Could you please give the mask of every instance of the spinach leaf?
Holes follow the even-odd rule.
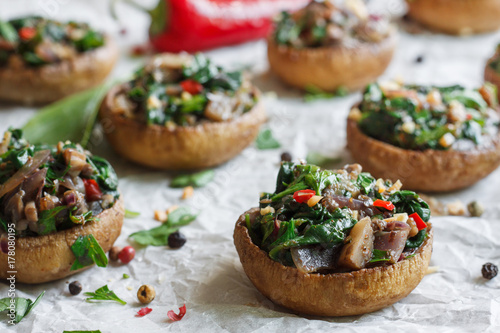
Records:
[[[171,180],[170,187],[179,188],[188,186],[199,187],[203,187],[212,181],[215,175],[214,169],[205,170],[197,173],[192,174],[180,175]]]
[[[0,36],[4,38],[7,42],[14,43],[18,41],[19,37],[17,32],[15,28],[8,22],[7,22],[0,20]]]
[[[324,91],[319,88],[312,85],[308,85],[307,87],[306,85],[306,93],[303,98],[305,102],[312,102],[321,99],[329,99],[337,97],[343,97],[348,95],[349,93],[348,89],[344,86],[341,86],[336,89],[333,93],[327,92]]]
[[[104,45],[104,37],[101,33],[91,30],[90,30],[86,32],[86,33],[81,39],[74,41],[75,47],[81,52],[83,52],[91,50],[99,47],[103,45]]]
[[[289,184],[293,182],[294,178],[293,169],[294,171],[294,164],[291,162],[282,162],[278,173],[275,193],[277,193],[281,192],[286,189]]]
[[[287,44],[296,40],[299,36],[302,30],[301,24],[298,24],[292,19],[290,14],[286,12],[282,12],[280,19],[277,24],[275,32],[275,39],[278,44]]]
[[[25,138],[32,144],[40,144],[40,143],[56,145],[60,141],[64,141],[68,140],[79,143],[84,147],[88,144],[97,116],[98,108],[104,96],[108,92],[109,84],[105,84],[70,96],[40,109],[22,128],[25,134]]]
[[[443,95],[443,99],[448,103],[453,100],[456,100],[461,103],[465,105],[466,107],[481,110],[488,108],[487,104],[479,92],[473,90],[465,89],[457,89]]]
[[[188,208],[181,207],[168,214],[168,220],[160,226],[148,230],[144,230],[133,233],[129,237],[139,244],[144,245],[161,246],[168,245],[168,239],[169,235],[177,231],[182,227],[190,223],[196,219],[197,215],[192,214]]]
[[[92,234],[84,236],[79,236],[71,247],[71,249],[76,258],[75,262],[71,267],[71,271],[79,269],[93,264],[94,263],[100,267],[106,267],[108,263],[108,260],[105,253],[97,241]]]
[[[32,309],[38,304],[45,293],[44,290],[33,302],[29,299],[17,297],[14,298],[14,302],[15,316],[14,323],[18,323],[31,312]],[[0,299],[0,312],[8,310],[11,303],[11,298],[7,297],[7,298]]]
[[[116,191],[118,186],[118,178],[115,171],[109,162],[105,159],[98,156],[87,157],[87,162],[92,165],[94,169],[97,173],[92,176],[92,179],[96,180],[101,188],[110,191]]]
[[[317,152],[311,151],[313,152],[308,152],[306,159],[307,163],[317,165],[322,167],[329,166],[331,165],[340,163],[343,159],[340,157],[329,157]]]
[[[113,291],[109,290],[108,286],[104,284],[104,286],[98,289],[94,292],[85,292],[84,294],[85,296],[89,296],[89,298],[86,298],[86,301],[91,303],[93,301],[114,301],[119,303],[123,305],[127,304],[127,303],[119,298]]]
[[[369,262],[369,263],[373,263],[389,261],[391,260],[390,256],[386,251],[375,249],[374,248],[372,254],[372,258]]]
[[[393,193],[387,200],[390,201],[396,206],[396,213],[402,213],[407,212],[409,215],[416,212],[421,217],[424,222],[428,222],[430,218],[430,209],[428,204],[420,198],[415,192],[406,190],[402,190]]]
[[[373,189],[375,185],[376,181],[374,177],[372,177],[369,173],[363,172],[358,175],[357,182],[358,186],[363,189],[363,193],[366,194],[370,193]]]
[[[66,220],[68,216],[67,211],[68,206],[59,206],[54,208],[47,210],[41,212],[38,222],[37,221],[38,227],[38,235],[44,235],[49,234],[57,231],[57,223]]]
[[[272,129],[265,129],[259,132],[256,140],[256,144],[257,148],[261,150],[272,149],[280,148],[281,144],[275,139],[271,130]]]
[[[219,70],[208,58],[201,54],[196,54],[192,62],[189,66],[185,66],[183,69],[183,74],[186,78],[190,78],[198,82],[203,85],[208,82],[218,74]]]
[[[422,245],[422,244],[425,240],[427,236],[427,230],[425,229],[421,229],[416,235],[411,238],[407,239],[405,248],[417,248]]]

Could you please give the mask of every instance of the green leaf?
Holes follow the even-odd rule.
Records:
[[[89,296],[89,298],[85,298],[87,302],[92,303],[92,301],[114,301],[119,303],[123,305],[127,304],[127,303],[119,298],[113,291],[109,290],[108,286],[104,284],[104,286],[98,289],[94,292],[85,292],[84,294],[85,296]]]
[[[379,249],[374,249],[372,253],[372,259],[368,262],[371,263],[382,262],[391,260],[390,255],[388,255],[387,251],[377,250]]]
[[[125,218],[135,218],[141,215],[139,214],[141,213],[137,212],[131,211],[126,209],[125,212]]]
[[[422,229],[413,237],[407,239],[406,244],[406,248],[417,248],[423,243],[427,236],[427,231],[426,229]]]
[[[344,86],[341,86],[336,89],[333,93],[323,91],[323,90],[317,87],[312,85],[308,85],[307,87],[306,85],[306,93],[304,96],[304,101],[307,102],[312,102],[321,99],[329,99],[337,97],[343,97],[348,95],[349,93],[348,89]]]
[[[106,267],[108,263],[108,260],[104,251],[99,244],[92,234],[84,236],[79,236],[71,247],[71,249],[76,258],[74,263],[71,268],[71,271],[79,269],[93,264],[94,263],[100,267]]]
[[[95,88],[72,95],[40,109],[22,128],[25,134],[25,138],[32,144],[56,144],[60,141],[64,141],[69,140],[80,144],[85,147],[88,143],[93,128],[96,120],[99,106],[110,85],[104,84]]]
[[[280,148],[282,146],[281,145],[273,136],[271,129],[265,129],[259,132],[256,140],[256,144],[257,148],[261,150],[272,149]]]
[[[312,151],[307,153],[306,159],[307,163],[317,165],[322,167],[329,166],[333,164],[337,164],[341,162],[343,158],[339,157],[332,157],[326,156],[318,152]]]
[[[197,215],[192,214],[188,208],[184,207],[180,207],[172,212],[168,216],[168,220],[160,226],[148,230],[144,230],[134,233],[129,236],[131,238],[136,242],[142,245],[163,246],[168,245],[168,239],[169,235],[179,230],[181,227],[190,223],[196,219]]]
[[[199,187],[203,187],[212,181],[215,175],[215,171],[210,169],[206,170],[196,173],[192,174],[180,175],[174,178],[170,183],[170,187],[176,188],[180,188],[188,186]]]
[[[37,223],[39,227],[38,232],[39,235],[46,235],[57,231],[56,224],[58,219],[58,214],[67,209],[67,206],[59,206],[57,207],[43,211],[42,212],[39,219]],[[67,216],[63,217],[66,218]]]
[[[35,300],[34,302],[29,299],[17,297],[14,298],[14,306],[15,316],[14,323],[18,323],[31,312],[32,309],[38,304],[45,293],[44,290]],[[8,297],[6,298],[0,299],[0,312],[8,310],[11,303],[12,298]]]
[[[372,175],[366,172],[361,172],[358,176],[357,180],[358,186],[362,188],[364,194],[368,194],[374,187],[376,182],[375,178],[371,176]]]
[[[2,21],[0,19],[0,36],[4,38],[7,42],[14,43],[18,41],[19,37],[17,32],[15,28],[8,22]]]
[[[131,277],[127,274],[125,273],[124,273],[122,277],[124,278],[122,279],[127,279]]]

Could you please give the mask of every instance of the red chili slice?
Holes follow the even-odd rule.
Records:
[[[316,191],[307,189],[308,190],[304,190],[296,191],[293,195],[294,200],[300,203],[304,203],[308,201],[309,199],[315,195],[316,195]]]
[[[373,206],[378,207],[384,208],[388,210],[392,211],[395,207],[393,203],[389,201],[386,201],[378,199],[373,203]]]
[[[417,213],[416,212],[408,216],[414,219],[413,220],[416,222],[416,225],[419,231],[423,229],[427,228],[427,225]]]
[[[87,179],[83,178],[86,194],[86,199],[89,201],[94,201],[98,200],[102,198],[102,192],[97,182],[93,179]]]
[[[181,86],[183,90],[191,94],[191,95],[195,95],[201,93],[203,90],[203,86],[198,82],[194,80],[188,79],[181,82],[180,83]]]
[[[152,309],[148,307],[144,307],[146,308],[142,308],[137,312],[136,317],[142,317],[150,313],[151,311],[152,313]]]
[[[19,35],[21,39],[25,41],[30,40],[35,36],[37,32],[35,28],[31,27],[24,27],[19,30]]]
[[[179,314],[177,314],[172,310],[168,311],[167,315],[171,321],[179,321],[183,318],[186,313],[186,305],[184,304],[183,306],[179,308]]]

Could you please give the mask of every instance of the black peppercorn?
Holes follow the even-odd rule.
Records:
[[[169,235],[168,240],[168,244],[170,248],[177,249],[182,247],[186,242],[186,238],[184,235],[177,231]]]
[[[492,263],[485,263],[482,267],[481,273],[484,278],[490,280],[496,276],[497,276],[498,272],[498,267]]]
[[[82,287],[81,283],[77,281],[74,281],[69,284],[69,291],[71,294],[72,295],[77,295],[82,291]]]
[[[283,152],[281,155],[281,161],[291,162],[292,158],[291,154],[288,152]]]
[[[424,59],[425,58],[421,55],[419,55],[415,60],[416,63],[422,63]]]

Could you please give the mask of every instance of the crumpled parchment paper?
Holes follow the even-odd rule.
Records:
[[[140,217],[126,220],[117,245],[128,245],[127,236],[136,231],[157,226],[158,222],[153,219],[153,211],[177,204],[189,206],[200,211],[199,219],[182,230],[189,240],[181,250],[171,250],[166,247],[137,247],[136,258],[127,265],[111,264],[106,268],[93,268],[70,278],[37,286],[17,285],[18,296],[34,299],[41,291],[46,290],[45,296],[32,313],[15,326],[7,325],[5,313],[0,314],[0,332],[61,332],[65,330],[100,330],[104,332],[312,332],[321,331],[352,332],[500,332],[500,276],[488,282],[481,277],[481,266],[486,262],[500,263],[500,169],[473,186],[462,191],[438,196],[446,202],[458,198],[465,202],[477,199],[485,205],[486,211],[482,218],[442,217],[432,218],[435,235],[431,266],[440,266],[436,273],[426,276],[417,288],[405,299],[380,311],[355,317],[331,318],[299,316],[273,304],[255,289],[244,273],[233,245],[232,235],[234,224],[241,213],[256,205],[260,191],[272,191],[282,151],[288,151],[296,158],[304,158],[309,150],[343,158],[341,165],[352,161],[345,149],[345,121],[349,107],[361,97],[359,93],[332,100],[304,103],[299,92],[283,85],[273,76],[267,73],[265,42],[261,41],[208,52],[216,62],[229,67],[250,66],[256,73],[255,82],[264,91],[274,91],[279,99],[268,93],[265,98],[270,118],[269,126],[282,145],[281,149],[261,151],[252,146],[232,161],[217,168],[215,180],[203,189],[196,189],[194,198],[180,201],[182,190],[167,187],[173,174],[148,170],[125,161],[114,153],[105,142],[97,142],[94,152],[110,159],[120,177],[120,187],[127,209],[141,213]],[[481,83],[484,64],[499,40],[500,33],[458,38],[427,33],[412,36],[402,31],[396,54],[384,78],[402,77],[409,82],[432,84],[462,84],[475,87]],[[144,60],[128,58],[129,47],[146,40],[147,17],[125,6],[119,6],[119,13],[128,32],[124,35],[119,35],[120,26],[109,17],[106,1],[85,1],[34,0],[0,2],[0,19],[34,12],[59,18],[86,20],[116,36],[124,54],[113,73],[113,77],[125,77]],[[83,295],[73,296],[69,295],[67,281],[80,280],[84,291],[92,291],[106,284],[120,297],[129,303],[125,306],[115,303],[88,304]],[[34,108],[0,106],[0,128],[2,132],[10,126],[20,126],[35,112]],[[152,284],[156,287],[157,298],[149,305],[154,311],[143,318],[136,318],[135,314],[141,307],[136,298],[137,289],[143,284]],[[177,311],[185,303],[188,312],[180,322],[171,323],[167,318],[168,309]],[[383,9],[395,13],[402,11],[401,1],[382,2]],[[6,283],[0,283],[0,296],[5,297],[8,289]],[[420,54],[424,57],[422,64],[414,61]],[[129,279],[122,279],[123,272],[129,274]]]

